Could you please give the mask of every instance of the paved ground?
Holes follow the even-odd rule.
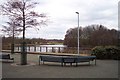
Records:
[[[20,54],[15,54],[11,56],[15,58],[15,63],[3,63],[2,66],[3,74],[2,72],[2,77],[5,78],[118,78],[118,61],[114,60],[97,60],[97,64],[95,67],[94,62],[90,62],[93,64],[91,66],[87,65],[88,63],[81,64],[80,63],[78,67],[76,67],[72,66],[72,67],[68,65],[65,67],[61,67],[60,65],[62,64],[58,63],[47,63],[44,65],[40,65],[39,67],[38,62],[38,55],[30,54],[28,56],[28,63],[31,65],[25,65],[23,66],[19,65],[15,65],[20,63]]]

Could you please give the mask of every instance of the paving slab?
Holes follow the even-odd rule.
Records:
[[[118,78],[118,61],[116,60],[97,60],[97,64],[95,67],[94,62],[91,62],[91,65],[88,65],[88,63],[79,63],[79,67],[71,66],[68,65],[63,67],[62,68],[61,63],[55,63],[45,62],[45,64],[39,65],[38,60],[38,55],[32,54],[28,54],[27,58],[28,56],[27,62],[28,60],[28,65],[20,65],[20,59],[21,55],[19,54],[15,54],[11,55],[15,60],[15,62],[13,63],[2,63],[2,77],[5,78]]]

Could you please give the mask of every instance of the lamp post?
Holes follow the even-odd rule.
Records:
[[[15,22],[13,22],[12,25],[13,30],[12,31],[12,39],[11,50],[11,54],[14,54],[14,42],[15,30]]]
[[[79,54],[79,12],[76,12],[77,15],[78,13],[78,56]]]

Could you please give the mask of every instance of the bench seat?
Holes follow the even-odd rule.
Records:
[[[62,56],[57,56],[45,55],[40,55],[39,58],[39,66],[40,64],[40,63],[42,60],[44,65],[44,62],[60,62],[63,67],[63,60]]]
[[[76,56],[75,62],[77,67],[77,63],[84,62],[89,62],[90,65],[90,61],[91,61],[95,60],[95,64],[96,66],[96,56]]]
[[[95,64],[96,66],[96,56],[62,56],[48,55],[40,55],[39,58],[39,66],[41,61],[42,61],[44,65],[44,62],[60,62],[63,67],[63,63],[65,66],[66,63],[70,63],[72,66],[72,63],[76,63],[76,67],[78,64],[78,63],[83,62],[89,62],[90,65],[90,61],[91,61],[95,60]]]
[[[10,54],[0,54],[0,58],[3,62],[8,61],[6,62],[10,61],[14,62],[14,58],[12,58],[11,59]]]

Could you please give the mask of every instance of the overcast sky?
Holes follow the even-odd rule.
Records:
[[[80,22],[80,26],[84,27],[88,25],[95,24],[101,24],[109,28],[110,29],[118,29],[118,1],[120,0],[39,0],[40,3],[37,7],[36,5],[35,11],[39,12],[40,13],[46,13],[49,19],[48,26],[45,26],[41,27],[39,31],[37,31],[34,29],[27,29],[26,33],[26,37],[33,38],[37,38],[54,39],[64,39],[65,35],[67,30],[71,28],[77,27],[77,20],[78,20],[77,16],[76,11],[79,12],[80,19],[79,24]]]

